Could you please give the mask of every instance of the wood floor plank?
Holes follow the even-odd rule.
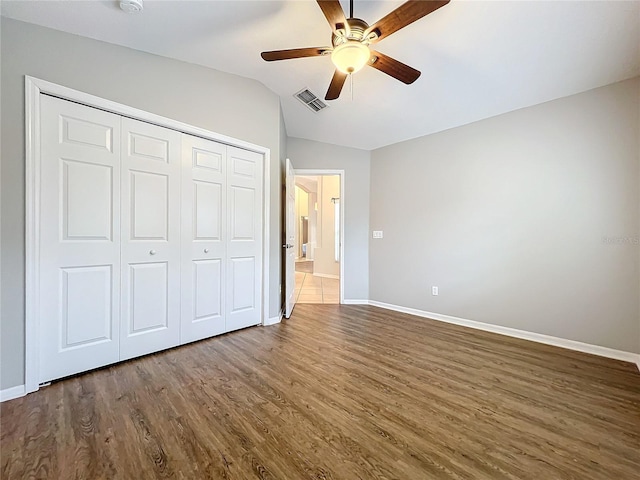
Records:
[[[0,475],[2,479],[40,478],[45,479],[351,479],[521,479],[640,480],[640,375],[635,365],[371,307],[303,304],[297,306],[291,319],[275,326],[251,328],[136,359],[57,382],[33,394],[0,405]]]

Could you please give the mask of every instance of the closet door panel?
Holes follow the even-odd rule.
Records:
[[[169,213],[168,209],[170,201],[169,196],[169,175],[161,173],[154,173],[130,170],[130,215],[131,227],[130,238],[134,241],[160,241],[165,242],[169,241]]]
[[[222,314],[222,293],[223,289],[222,268],[222,263],[221,259],[213,259],[211,260],[198,260],[193,262],[194,282],[194,289],[193,322],[202,322],[210,319],[221,318]]]
[[[122,273],[121,361],[127,359],[178,345],[180,341],[180,173],[181,134],[175,131],[126,118],[122,119]]]
[[[195,241],[208,242],[206,241],[219,242],[222,240],[222,218],[224,213],[222,209],[223,187],[221,183],[213,181],[198,181],[194,180],[192,185],[193,189],[193,207],[194,209],[192,221],[194,222],[192,239]]]
[[[120,117],[99,110],[43,95],[41,99],[40,229],[39,234],[40,309],[37,313],[39,320],[39,382],[45,382],[116,362],[119,358],[120,210]]]
[[[227,294],[226,323],[226,332],[258,324],[262,320],[261,309],[262,279],[261,275],[262,255],[262,191],[263,155],[233,147],[228,147],[228,164],[227,187],[228,202],[227,221],[229,233],[226,243],[227,247],[227,266],[229,273],[226,279]]]
[[[182,141],[183,176],[182,181],[182,249],[183,262],[182,281],[182,311],[181,342],[186,343],[219,334],[225,331],[224,315],[225,311],[225,279],[227,272],[225,261],[226,252],[225,248],[227,199],[225,186],[227,147],[219,143],[183,134]]]
[[[256,306],[254,291],[250,286],[254,285],[256,281],[256,272],[255,257],[251,256],[245,257],[235,257],[230,259],[230,275],[229,282],[231,286],[231,294],[230,314],[235,314],[245,311],[253,311]]]
[[[111,241],[113,237],[113,167],[109,165],[100,165],[77,160],[65,159],[62,162],[62,216],[63,238],[68,241],[97,240]],[[87,188],[89,184],[92,188]]]

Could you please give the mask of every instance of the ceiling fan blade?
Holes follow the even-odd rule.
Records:
[[[330,25],[333,31],[341,29],[346,30],[348,35],[349,26],[346,20],[346,17],[339,1],[340,0],[317,0],[317,2]]]
[[[324,100],[333,100],[337,99],[340,95],[342,89],[348,75],[336,69],[327,92]]]
[[[406,84],[412,84],[421,74],[421,72],[399,61],[373,50],[371,51],[373,63],[371,60],[367,64],[390,76]]]
[[[451,0],[409,0],[374,24],[365,31],[365,38],[370,32],[377,31],[379,37],[375,39],[370,43],[375,43],[427,15],[447,4]]]
[[[261,57],[267,61],[273,61],[291,59],[308,57],[321,56],[326,52],[331,51],[331,48],[325,47],[316,47],[312,48],[304,48],[281,50],[261,52]]]

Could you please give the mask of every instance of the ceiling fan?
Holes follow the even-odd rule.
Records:
[[[353,0],[350,0],[350,15],[347,19],[338,0],[316,0],[332,29],[331,47],[302,48],[261,52],[262,59],[272,61],[308,57],[322,56],[330,54],[336,69],[325,97],[326,100],[334,100],[339,97],[347,77],[368,65],[393,77],[407,84],[411,84],[420,76],[421,72],[397,60],[371,49],[370,46],[441,7],[447,4],[451,0],[409,0],[371,26],[361,19],[353,17]]]

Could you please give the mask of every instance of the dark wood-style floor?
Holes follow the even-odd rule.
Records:
[[[279,325],[247,329],[57,382],[31,395],[1,404],[1,478],[92,479],[218,478],[311,479],[595,479],[618,480],[640,478],[640,374],[634,365],[363,306],[297,305],[293,318]]]

